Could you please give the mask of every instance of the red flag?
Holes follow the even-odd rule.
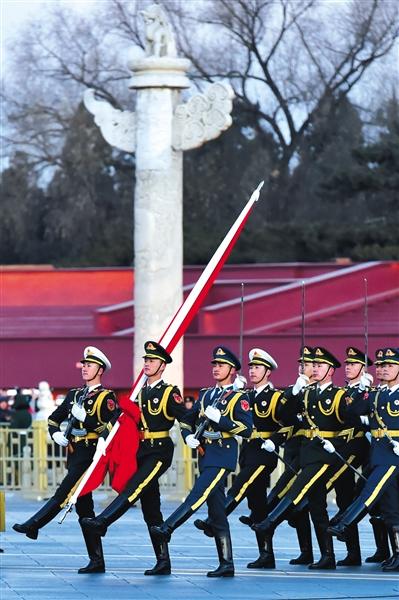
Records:
[[[221,243],[192,290],[174,316],[159,341],[169,353],[171,353],[187,329],[232,250],[249,216],[254,204],[259,198],[260,191],[263,185],[263,180],[254,192],[235,222]],[[135,471],[126,467],[128,462],[133,467],[134,460],[129,461],[128,456],[137,450],[138,438],[137,426],[133,432],[133,425],[137,415],[132,408],[129,412],[127,402],[123,401],[124,412],[115,424],[106,441],[106,456],[101,458],[96,456],[77,487],[67,506],[68,512],[74,504],[79,496],[93,490],[103,481],[105,468],[111,464],[115,465],[114,476],[120,487],[122,481],[127,482]],[[142,370],[134,384],[130,394],[130,400],[135,400],[145,381],[145,376]],[[126,443],[129,451],[125,454],[123,463],[118,464],[112,457],[113,451],[124,447]],[[132,402],[132,406],[138,407]]]

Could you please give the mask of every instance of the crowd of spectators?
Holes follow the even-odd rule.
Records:
[[[64,396],[59,396],[55,400],[48,382],[44,381],[38,383],[38,388],[21,388],[17,387],[8,389],[0,388],[0,425],[7,424],[12,429],[28,429],[31,425],[33,420],[39,421],[47,421],[48,417],[55,409],[59,403],[63,400]]]

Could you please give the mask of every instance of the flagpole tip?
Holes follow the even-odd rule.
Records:
[[[262,180],[254,191],[251,197],[251,200],[258,201],[260,193],[260,191],[262,188],[264,184],[264,180]]]

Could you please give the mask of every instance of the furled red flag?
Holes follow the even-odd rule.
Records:
[[[106,470],[112,465],[113,471],[113,478],[112,485],[116,491],[120,491],[120,486],[130,478],[135,472],[135,460],[130,459],[130,468],[126,467],[129,461],[128,457],[136,451],[138,444],[138,433],[136,424],[139,420],[139,409],[133,401],[130,406],[125,398],[121,402],[124,412],[115,424],[106,441],[105,456],[96,454],[91,465],[82,478],[67,506],[65,516],[69,512],[79,496],[96,488],[104,479]],[[187,329],[232,250],[249,216],[254,204],[259,198],[260,191],[264,182],[262,181],[256,189],[231,228],[228,232],[192,290],[174,316],[159,341],[167,351],[171,353]],[[134,401],[145,381],[145,376],[142,370],[133,386],[129,399]],[[128,448],[122,461],[118,462],[119,458],[118,453],[123,448]],[[114,481],[118,482],[118,490],[114,486]],[[118,457],[113,458],[114,451]]]

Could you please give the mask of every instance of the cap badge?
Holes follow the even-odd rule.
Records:
[[[354,348],[350,348],[348,351],[348,356],[355,356],[356,354],[356,352],[352,349]]]
[[[224,350],[222,348],[218,348],[217,352],[216,350],[216,355],[219,356],[224,356],[225,354]]]

